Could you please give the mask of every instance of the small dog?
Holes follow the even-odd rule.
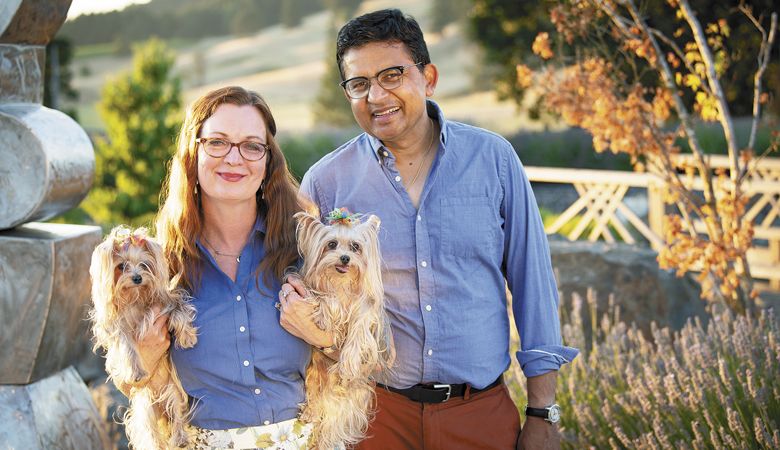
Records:
[[[390,369],[394,358],[392,338],[385,310],[378,239],[380,220],[372,215],[362,224],[358,215],[350,215],[344,208],[329,213],[329,225],[322,224],[317,217],[305,212],[296,213],[298,246],[304,261],[300,276],[310,294],[309,299],[315,303],[314,321],[321,329],[335,332],[334,359],[319,351],[314,351],[306,373],[306,399],[301,416],[303,420],[314,424],[312,438],[313,448],[332,450],[354,444],[363,439],[373,414],[374,391],[371,373]]]
[[[188,436],[184,426],[189,416],[187,396],[181,385],[169,355],[163,356],[153,373],[147,373],[143,368],[135,343],[146,333],[158,316],[150,309],[154,304],[161,307],[161,314],[169,314],[168,324],[178,346],[185,348],[193,347],[197,341],[196,329],[192,324],[196,313],[184,291],[173,287],[169,279],[169,271],[160,245],[148,237],[144,227],[132,231],[124,225],[113,229],[108,237],[93,252],[90,268],[93,308],[90,312],[95,343],[93,350],[103,348],[106,352],[106,371],[118,386],[128,385],[130,406],[123,419],[130,444],[133,448],[145,450],[187,446]],[[156,396],[146,384],[156,374],[164,375],[170,373],[170,381]]]

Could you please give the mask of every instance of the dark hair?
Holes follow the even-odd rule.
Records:
[[[338,33],[337,40],[336,58],[342,80],[345,78],[342,66],[343,57],[347,50],[376,42],[399,42],[404,44],[414,63],[423,63],[418,67],[422,72],[425,64],[431,63],[430,58],[423,34],[417,21],[411,15],[404,15],[399,9],[382,9],[352,19],[343,26]]]

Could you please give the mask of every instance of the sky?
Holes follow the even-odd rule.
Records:
[[[68,19],[72,19],[82,14],[104,12],[123,9],[127,6],[133,4],[140,4],[147,3],[151,0],[73,0],[68,13]]]

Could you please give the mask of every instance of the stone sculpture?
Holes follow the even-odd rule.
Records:
[[[65,20],[71,0],[3,0],[0,4],[0,349],[0,448],[49,449],[101,449],[108,445],[96,408],[86,387],[72,366],[78,357],[87,328],[85,314],[89,296],[88,266],[92,249],[101,241],[100,227],[41,223],[32,222],[47,219],[75,207],[89,191],[94,173],[94,151],[87,135],[76,122],[60,112],[42,106],[45,47]]]

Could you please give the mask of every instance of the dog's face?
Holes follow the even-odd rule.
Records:
[[[94,251],[90,270],[93,280],[93,285],[98,284],[98,290],[102,292],[101,296],[111,300],[116,308],[120,308],[124,305],[141,300],[150,299],[152,291],[164,290],[167,282],[167,276],[161,246],[154,241],[149,239],[144,228],[132,231],[125,227],[121,226],[114,229],[106,239]]]
[[[155,265],[155,257],[148,251],[145,240],[136,240],[130,237],[126,242],[115,247],[115,251],[113,256],[115,289],[119,292],[126,292],[130,290],[146,290],[157,280],[152,269]]]
[[[365,269],[366,263],[362,250],[369,244],[364,233],[359,233],[357,228],[341,225],[324,226],[326,232],[322,236],[323,241],[310,243],[315,247],[306,252],[317,260],[316,264],[319,274],[334,277],[348,277],[352,279],[359,278]]]
[[[295,215],[298,222],[298,245],[305,264],[304,272],[312,273],[319,279],[325,278],[330,285],[355,285],[362,282],[374,265],[378,266],[378,240],[379,219],[375,216],[370,216],[366,222],[353,224],[337,223],[330,225],[323,224],[315,217],[306,213],[299,213]]]

